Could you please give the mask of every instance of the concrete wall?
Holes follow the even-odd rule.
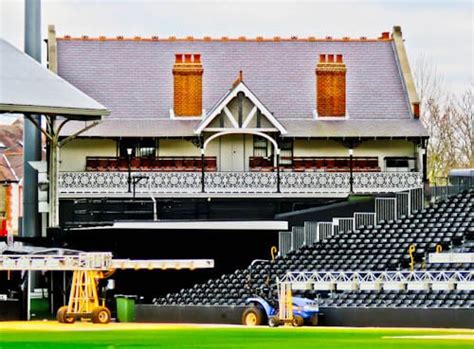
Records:
[[[419,308],[321,308],[320,324],[324,326],[376,327],[421,327],[444,328],[474,328],[474,310],[469,308],[458,309],[454,308]],[[242,314],[245,308],[240,306],[165,306],[140,304],[135,306],[137,322],[175,323],[209,323],[240,324]]]
[[[59,171],[85,171],[86,161],[87,156],[117,156],[117,145],[115,140],[107,139],[84,139],[78,138],[66,144],[60,151],[60,160]]]

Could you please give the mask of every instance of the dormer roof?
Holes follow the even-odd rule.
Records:
[[[239,93],[243,93],[246,98],[248,98],[254,107],[246,117],[242,125],[236,125],[236,123],[232,116],[228,116],[236,128],[242,127],[244,128],[249,124],[251,119],[255,116],[257,110],[259,110],[262,116],[266,118],[271,125],[275,127],[278,132],[283,135],[287,133],[286,129],[282,125],[273,115],[272,113],[257,97],[246,85],[241,79],[230,89],[219,100],[211,109],[209,113],[202,121],[195,130],[195,134],[201,134],[210,123],[219,115],[223,112],[228,115],[228,108],[226,111],[226,108],[233,99],[237,98]]]

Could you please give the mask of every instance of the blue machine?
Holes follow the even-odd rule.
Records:
[[[273,327],[280,325],[281,323],[278,316],[278,305],[274,306],[262,297],[251,297],[246,299],[246,303],[248,306],[243,313],[242,318],[242,324],[250,326],[255,326],[264,324],[265,320],[268,320],[268,324]],[[316,326],[318,322],[319,306],[316,301],[300,297],[292,297],[293,309],[293,326],[302,326],[305,324]]]

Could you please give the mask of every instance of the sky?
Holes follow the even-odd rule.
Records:
[[[464,0],[426,1],[422,0],[414,1],[262,1],[192,1],[72,0],[42,0],[42,34],[45,38],[48,24],[55,24],[58,36],[68,35],[75,36],[87,35],[91,37],[102,35],[112,37],[119,35],[130,37],[137,36],[148,37],[155,35],[162,37],[174,36],[215,37],[227,36],[232,37],[244,36],[251,37],[261,36],[268,37],[278,36],[285,37],[296,36],[300,37],[315,36],[320,38],[328,36],[337,37],[378,37],[382,31],[391,31],[394,25],[401,25],[408,54],[412,65],[422,55],[433,64],[445,79],[448,88],[457,94],[473,86],[473,11],[474,1]],[[23,50],[24,24],[24,0],[0,0],[0,36]]]

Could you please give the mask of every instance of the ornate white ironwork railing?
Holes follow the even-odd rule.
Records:
[[[280,174],[281,182],[281,192],[286,193],[347,193],[349,190],[349,182],[350,174],[345,172],[284,172]]]
[[[277,173],[273,172],[213,172],[205,174],[205,191],[208,193],[269,193],[276,192],[277,186]]]
[[[422,174],[418,172],[356,172],[354,175],[354,192],[359,193],[369,193],[376,192],[380,193],[385,192],[394,192],[407,190],[422,186],[423,183],[422,178]]]
[[[91,172],[61,172],[59,176],[59,187],[60,193],[126,193],[128,190],[128,172]],[[201,172],[142,172],[140,173],[134,172],[132,176],[142,176],[147,177],[136,184],[135,189],[137,193],[192,193],[201,191]]]
[[[349,182],[350,174],[346,172],[281,172],[278,177],[277,172],[210,172],[204,174],[204,193],[237,193],[241,194],[252,193],[278,193],[278,187],[281,194],[349,194]],[[128,172],[100,172],[89,171],[85,172],[59,172],[59,188],[60,194],[124,194],[128,192]],[[179,193],[186,194],[201,193],[203,188],[201,172],[134,172],[132,176],[145,176],[135,186],[135,193],[158,194],[170,194]],[[390,172],[368,173],[358,172],[354,174],[354,192],[369,193],[392,192],[420,187],[422,183],[421,173],[409,172]]]

